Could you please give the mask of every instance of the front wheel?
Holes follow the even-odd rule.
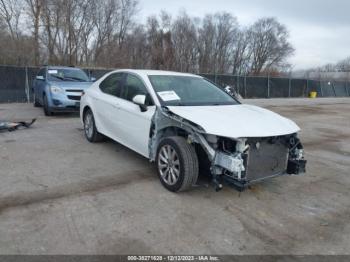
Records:
[[[44,106],[43,104],[44,114],[47,116],[52,116],[53,114],[53,113],[50,108],[48,104],[48,99],[46,95],[44,95],[43,100]]]
[[[175,192],[184,191],[189,190],[192,186],[196,184],[198,177],[198,159],[195,150],[194,146],[188,143],[185,138],[176,136],[172,137],[168,137],[163,139],[158,146],[156,162],[158,167],[157,169],[160,180],[163,186],[170,191]]]

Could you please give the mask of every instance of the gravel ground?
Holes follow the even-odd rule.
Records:
[[[246,100],[245,103],[263,106],[292,119],[302,128],[301,137],[304,144],[308,161],[307,174],[303,176],[285,176],[263,182],[240,194],[228,186],[218,193],[204,185],[186,193],[174,194],[165,190],[158,180],[154,166],[146,159],[112,141],[96,144],[85,141],[78,115],[61,115],[50,118],[43,116],[42,109],[26,104],[0,104],[0,119],[17,120],[39,117],[32,129],[0,134],[0,254],[200,254],[350,254],[350,99],[290,99]]]

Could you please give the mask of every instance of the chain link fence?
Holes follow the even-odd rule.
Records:
[[[310,92],[317,92],[317,97],[345,97],[350,96],[350,83],[345,81],[324,80],[304,79],[297,79],[293,78],[250,76],[217,75],[211,74],[200,74],[203,76],[223,87],[229,86],[234,88],[244,98],[277,98],[300,97],[309,97]]]
[[[234,88],[244,98],[277,98],[300,97],[308,97],[310,92],[315,91],[318,97],[343,97],[350,96],[350,82],[329,80],[329,81],[322,80],[304,79],[246,76],[223,75],[207,74],[200,75],[223,87],[229,86]],[[32,102],[32,86],[33,80],[40,68],[34,67],[0,66],[0,103],[23,102]],[[83,69],[89,76],[98,79],[111,70],[107,69]]]
[[[0,66],[0,103],[7,103],[20,102],[18,103],[27,102],[33,102],[33,94],[32,89],[33,81],[41,67],[27,67],[5,66]],[[91,77],[95,77],[97,79],[101,77],[105,74],[111,71],[107,69],[90,69],[86,68],[82,69]]]

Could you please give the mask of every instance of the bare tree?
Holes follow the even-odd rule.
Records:
[[[213,15],[206,15],[203,21],[202,27],[198,29],[199,35],[198,45],[199,51],[199,66],[200,72],[213,73],[224,73],[229,71],[232,64],[232,58],[235,47],[236,49],[238,34],[238,24],[236,18],[228,13],[224,12],[222,13],[217,13]]]
[[[245,29],[242,29],[238,31],[235,42],[236,42],[235,47],[233,51],[232,62],[232,71],[231,69],[232,74],[237,75],[243,75],[247,73],[249,69],[249,63],[251,55],[251,53],[249,49],[249,44],[250,40],[249,35]]]
[[[119,48],[123,48],[123,43],[126,35],[133,25],[133,19],[136,14],[138,11],[138,1],[136,0],[120,0],[120,9],[118,13],[119,19],[117,20],[119,29],[117,33],[117,37]]]
[[[115,16],[119,7],[118,1],[112,0],[103,0],[98,2],[94,1],[93,7],[94,11],[92,14],[92,19],[94,28],[93,30],[94,38],[92,48],[94,50],[93,55],[93,59],[95,63],[99,65],[101,60],[103,60],[102,53],[103,55],[103,48],[109,44],[112,40],[112,38],[116,25],[117,25]]]
[[[30,60],[31,51],[27,48],[32,44],[31,39],[23,35],[20,26],[20,22],[23,12],[23,2],[20,0],[0,0],[0,18],[2,21],[4,27],[3,42],[2,48],[7,58],[5,59],[6,63],[11,63],[19,65],[24,64],[29,64]]]
[[[147,37],[147,33],[144,27],[144,26],[141,25],[134,27],[132,32],[126,36],[125,44],[128,48],[126,50],[126,54],[129,59],[128,62],[128,67],[141,69],[150,67],[149,66],[150,56],[148,49]]]
[[[19,23],[21,15],[22,15],[22,1],[20,0],[0,0],[0,16],[3,20],[7,26],[13,40],[14,39],[18,39],[20,35]]]
[[[151,16],[147,18],[147,33],[148,51],[150,56],[149,59],[149,63],[150,68],[159,69],[160,69],[164,61],[163,60],[163,50],[162,33],[160,28],[160,24],[156,16]]]
[[[186,12],[182,12],[176,19],[173,24],[172,27],[173,43],[175,47],[174,53],[175,63],[175,70],[183,72],[198,72],[197,60],[198,60],[197,35],[197,31],[194,20],[188,16]]]
[[[75,35],[74,40],[75,38],[76,54],[76,63],[90,65],[91,61],[91,44],[93,37],[94,24],[92,19],[94,11],[94,3],[93,5],[94,0],[80,0],[79,8],[77,14],[78,19],[76,20],[75,29]]]
[[[156,69],[164,69],[169,70],[173,68],[174,62],[174,52],[172,40],[171,23],[171,16],[167,13],[163,11],[160,15],[160,20],[155,16],[148,17],[147,22],[147,36],[148,50],[150,58],[149,59],[150,63],[148,67]]]
[[[136,15],[138,11],[138,0],[0,0],[0,44],[7,48],[0,51],[2,61],[19,64],[30,62],[37,65],[42,61],[53,64],[98,66],[103,67],[123,67],[148,68],[183,71],[198,73],[226,73],[241,74],[252,73],[257,74],[267,71],[275,72],[288,69],[286,59],[294,51],[288,41],[288,33],[285,27],[272,18],[260,19],[248,29],[240,27],[235,16],[225,12],[206,15],[203,19],[190,17],[184,10],[173,19],[169,13],[162,11],[159,15],[149,17],[144,25],[136,22]],[[21,1],[25,3],[25,11],[29,19],[33,34],[27,35],[20,26],[22,10]],[[339,68],[345,68],[347,63],[343,63]],[[10,52],[12,56],[6,54]]]
[[[172,22],[172,18],[170,14],[165,11],[162,10],[160,14],[161,26],[162,37],[163,55],[163,64],[162,69],[168,70],[172,70],[174,69],[175,59],[175,51],[172,39],[173,35],[171,30]]]
[[[249,30],[250,38],[250,44],[249,46],[251,54],[251,62],[250,71],[254,74],[258,74],[264,70],[268,70],[274,67],[278,67],[284,64],[287,57],[288,57],[295,51],[288,41],[289,34],[285,26],[281,24],[274,18],[262,18],[253,24]]]
[[[59,1],[55,0],[46,0],[44,3],[41,17],[44,28],[41,38],[44,44],[47,48],[47,59],[46,59],[49,64],[53,64],[60,63],[58,55],[56,53],[58,42],[58,37],[60,32],[61,18],[63,11]]]
[[[214,63],[215,65],[214,59],[216,30],[212,15],[206,15],[204,18],[202,27],[198,29],[198,41],[199,63],[199,71],[203,73],[212,73],[216,70],[212,68]]]
[[[232,53],[236,44],[237,33],[238,29],[238,24],[235,18],[231,14],[227,13],[219,13],[214,16],[216,22],[217,30],[215,50],[216,64],[216,72],[223,73],[228,72],[231,64],[232,58]]]
[[[335,65],[336,70],[342,72],[350,72],[350,57],[346,58],[347,59],[342,60]]]
[[[40,52],[39,47],[40,45],[39,40],[39,36],[40,18],[44,0],[25,0],[26,3],[28,7],[28,13],[32,23],[34,40],[34,64],[38,66],[40,59]]]

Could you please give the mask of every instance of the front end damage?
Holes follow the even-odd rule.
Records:
[[[303,148],[296,134],[276,137],[240,139],[236,140],[225,138],[218,138],[218,147],[211,169],[216,189],[221,189],[223,180],[235,186],[238,190],[242,190],[250,184],[269,178],[286,174],[299,174],[305,172],[306,159],[304,159]]]
[[[223,188],[223,182],[233,186],[240,191],[244,190],[250,184],[272,177],[288,174],[300,174],[305,172],[306,161],[304,157],[303,147],[296,134],[291,134],[282,136],[255,138],[232,138],[220,137],[215,135],[207,134],[203,128],[173,113],[167,107],[158,107],[153,117],[149,143],[150,160],[154,162],[156,155],[157,147],[161,139],[167,136],[178,135],[186,137],[188,142],[199,146],[205,153],[213,183],[217,191]]]

